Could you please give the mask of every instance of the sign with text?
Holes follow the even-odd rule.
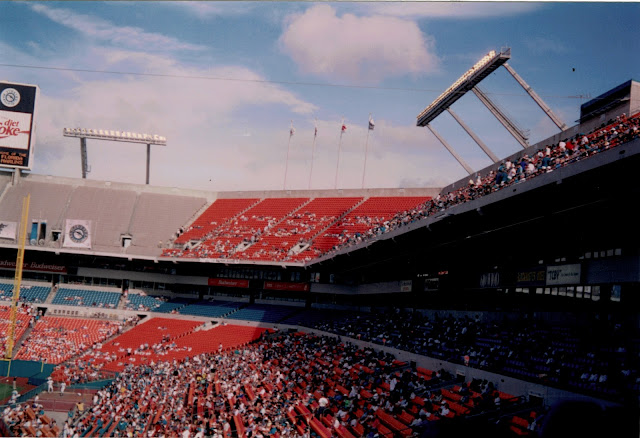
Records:
[[[565,285],[578,284],[580,283],[581,269],[581,264],[566,264],[568,265],[549,266],[547,267],[546,278],[546,285]]]
[[[484,273],[480,275],[478,287],[482,288],[497,288],[501,286],[501,280],[499,272],[487,272],[489,273]]]
[[[35,122],[36,98],[39,91],[38,87],[34,85],[0,82],[0,166],[24,169],[31,169],[35,138]]]
[[[208,286],[230,287],[239,288],[249,288],[249,280],[241,279],[230,279],[212,278],[208,278]]]
[[[293,283],[277,281],[264,281],[264,290],[274,290],[295,291],[309,291],[309,283]]]
[[[516,277],[516,286],[544,286],[547,272],[546,267],[540,266],[541,267],[530,268],[532,269],[518,271]]]
[[[67,271],[65,266],[45,263],[29,262],[24,261],[23,266],[23,270],[28,271],[46,272],[55,273],[66,273]],[[15,260],[0,260],[0,269],[4,269],[15,270],[16,264]]]

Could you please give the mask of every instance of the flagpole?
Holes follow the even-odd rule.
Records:
[[[341,149],[341,143],[342,137],[344,130],[344,117],[342,120],[339,141],[338,153],[336,170],[334,186],[334,189],[337,189],[338,175],[339,166]]]
[[[286,184],[288,168],[288,164],[291,140],[293,133],[294,130],[293,125],[291,120],[291,125],[290,134],[288,142],[287,153],[284,178],[283,186],[283,190],[286,190]]]
[[[364,163],[362,181],[362,188],[364,188],[365,176],[367,160],[368,144],[370,129],[367,129],[367,134],[365,146],[365,150]]]
[[[370,130],[371,132],[374,128],[374,122],[370,112],[369,116],[367,134],[365,146],[365,152],[364,163],[362,181],[362,188],[364,189],[365,176],[368,152],[368,145]]]
[[[314,136],[312,146],[312,151],[311,164],[308,188],[309,189],[311,188],[311,184],[313,167],[314,157],[315,146],[317,135],[317,120],[316,118]]]

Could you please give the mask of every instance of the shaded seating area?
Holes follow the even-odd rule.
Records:
[[[22,284],[20,288],[20,294],[19,299],[21,302],[34,303],[43,303],[47,298],[51,290],[51,287],[47,285],[35,286],[37,285],[28,285]],[[4,300],[11,301],[13,298],[13,283],[9,284],[5,283],[0,283],[0,300]]]
[[[258,304],[250,304],[227,316],[230,319],[275,323],[279,322],[288,316],[299,311],[300,307],[274,305]]]
[[[102,308],[117,308],[122,293],[116,292],[108,292],[100,290],[67,288],[68,287],[60,287],[53,298],[52,303],[53,304],[76,306],[101,307]]]
[[[212,318],[225,316],[247,303],[223,301],[206,300],[208,301],[200,301],[188,304],[178,310],[178,313],[186,315],[190,315],[212,317]]]
[[[137,293],[130,293],[127,295],[126,302],[124,308],[128,310],[160,311],[159,308],[169,300],[166,299],[162,299],[162,297],[158,297],[154,296],[144,295]]]

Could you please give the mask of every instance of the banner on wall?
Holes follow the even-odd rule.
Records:
[[[239,279],[228,279],[212,278],[208,278],[208,286],[230,287],[239,288],[249,288],[249,280]]]
[[[501,287],[501,278],[499,272],[489,272],[487,273],[482,273],[479,279],[478,286],[481,288],[496,288]]]
[[[264,290],[275,290],[296,291],[309,291],[309,283],[294,283],[275,281],[264,281]]]
[[[81,248],[90,249],[92,244],[91,241],[91,221],[83,220],[67,219],[66,222],[63,247],[72,248]]]
[[[44,272],[53,273],[66,273],[67,271],[66,267],[62,265],[58,265],[45,263],[31,262],[26,262],[26,260],[23,264],[23,270],[26,271]],[[0,269],[15,270],[16,266],[16,260],[0,260]]]
[[[17,231],[18,223],[16,222],[0,221],[0,238],[10,239],[15,240],[17,235]]]
[[[516,276],[516,286],[520,287],[539,286],[544,286],[545,284],[547,272],[546,266],[540,266],[527,269],[519,270]]]
[[[546,276],[546,285],[566,285],[579,284],[581,275],[581,264],[568,264],[566,265],[548,266]]]

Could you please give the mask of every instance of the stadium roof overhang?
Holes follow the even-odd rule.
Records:
[[[417,126],[425,126],[446,110],[466,93],[471,90],[486,77],[496,70],[510,59],[510,48],[503,48],[500,52],[492,51],[486,55],[464,74],[428,106],[417,116]]]

